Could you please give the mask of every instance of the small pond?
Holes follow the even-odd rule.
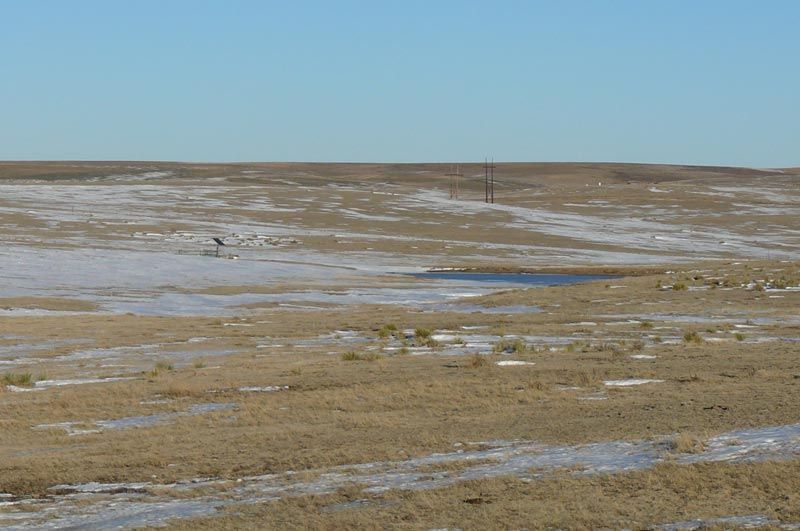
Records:
[[[448,271],[431,271],[433,272],[415,273],[410,274],[418,278],[474,282],[490,282],[506,284],[519,284],[537,286],[548,286],[572,284],[588,281],[621,278],[617,276],[607,275],[548,274],[516,273],[492,273]]]

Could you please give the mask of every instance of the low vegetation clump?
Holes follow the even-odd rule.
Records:
[[[175,370],[174,369],[173,365],[164,361],[160,361],[155,364],[154,368],[148,373],[152,377],[156,377],[165,372],[171,371]]]
[[[383,357],[378,353],[374,352],[360,353],[353,351],[347,351],[341,355],[341,360],[346,361],[374,361]]]
[[[744,341],[746,337],[745,334],[744,334],[740,332],[736,332],[734,336],[737,341]]]
[[[644,329],[651,329],[653,328],[653,324],[651,321],[645,320],[640,323],[640,327]]]
[[[683,341],[686,343],[702,343],[703,339],[697,331],[692,331],[688,332],[685,332],[683,336]]]
[[[414,340],[413,342],[415,346],[419,346],[433,348],[440,346],[438,341],[435,340],[432,336],[432,330],[425,328],[417,328],[414,332]]]
[[[595,370],[590,371],[582,370],[575,374],[574,379],[577,386],[584,387],[592,387],[598,385],[601,381],[601,379]]]
[[[700,438],[693,434],[684,432],[676,435],[669,442],[669,449],[678,453],[693,454],[702,453],[705,449],[705,442]]]
[[[517,338],[515,339],[501,339],[494,344],[492,349],[494,353],[512,353],[516,354],[523,353],[527,350],[527,346],[522,339]]]
[[[672,287],[673,292],[674,291],[683,291],[688,290],[688,286],[685,283],[681,282],[675,282]]]
[[[432,333],[433,332],[429,329],[425,328],[416,328],[414,332],[415,339],[422,340],[428,339],[431,337]]]
[[[474,353],[468,358],[467,363],[468,368],[475,368],[488,367],[489,363],[485,356],[478,353]]]
[[[384,325],[379,329],[378,334],[379,339],[387,339],[391,337],[399,338],[399,331],[396,325],[390,323]]]
[[[6,385],[11,385],[19,387],[29,387],[33,385],[33,378],[31,373],[7,373],[3,375],[3,383]]]

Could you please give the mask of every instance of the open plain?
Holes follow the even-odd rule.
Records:
[[[71,527],[458,528],[661,528],[800,527],[800,170],[619,164],[497,164],[493,205],[484,202],[484,171],[480,164],[464,164],[458,197],[451,197],[448,164],[334,164],[24,163],[0,162],[0,456],[0,527],[13,529]]]

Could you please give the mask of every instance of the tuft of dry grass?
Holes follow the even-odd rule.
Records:
[[[695,434],[686,432],[681,432],[673,437],[669,442],[669,446],[670,450],[678,453],[693,454],[702,453],[705,449],[706,446],[704,440]]]
[[[579,370],[574,376],[574,381],[578,386],[583,387],[593,387],[599,385],[602,380],[595,370],[590,371],[584,370]]]
[[[489,366],[489,362],[484,355],[477,353],[473,353],[467,360],[467,367],[472,368],[480,368]]]
[[[156,377],[160,375],[165,372],[173,371],[174,369],[173,365],[164,361],[160,361],[155,364],[154,368],[147,374],[151,377]]]
[[[703,338],[702,338],[697,331],[688,331],[683,334],[683,341],[686,343],[693,343],[698,344],[703,342]]]
[[[492,350],[495,353],[512,353],[516,354],[523,353],[527,350],[527,346],[522,339],[517,338],[515,339],[501,339],[494,344]]]
[[[360,353],[353,351],[347,351],[341,355],[341,360],[346,361],[374,361],[382,358],[382,355],[376,352],[372,352]]]
[[[25,372],[27,373],[5,373],[3,376],[3,383],[6,385],[11,385],[19,387],[28,387],[33,386],[33,378],[31,373]]]

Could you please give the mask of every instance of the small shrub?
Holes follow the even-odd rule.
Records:
[[[440,343],[431,337],[429,337],[420,341],[419,340],[419,345],[422,346],[432,348],[436,348],[440,346]]]
[[[6,385],[13,385],[19,387],[29,387],[33,385],[33,378],[31,373],[7,373],[3,375],[3,380]]]
[[[154,369],[149,372],[150,377],[155,377],[159,376],[162,372],[175,370],[174,369],[173,365],[164,361],[160,361],[155,364]]]
[[[641,322],[640,327],[644,329],[652,329],[653,327],[653,323],[650,321],[649,321],[646,320]]]
[[[485,367],[489,365],[489,363],[486,358],[482,354],[474,353],[469,357],[467,362],[467,366],[471,368],[478,368]]]
[[[742,333],[741,332],[737,332],[734,336],[737,341],[744,341],[746,336]]]
[[[631,350],[636,351],[640,351],[644,349],[645,345],[644,341],[640,340],[635,340],[631,345]]]
[[[688,290],[688,288],[686,284],[682,282],[675,282],[672,287],[673,292],[674,291],[683,291]]]
[[[669,441],[669,448],[673,451],[680,453],[696,454],[705,451],[705,444],[703,440],[693,434],[683,432],[678,434]]]
[[[521,353],[525,352],[527,348],[525,343],[521,339],[518,338],[514,339],[501,339],[493,345],[493,353]]]
[[[402,346],[397,352],[398,355],[405,355],[409,354],[410,351],[409,350],[406,346]]]
[[[378,334],[379,339],[387,339],[391,336],[398,337],[399,333],[397,326],[393,324],[385,324],[379,329]]]
[[[689,332],[685,332],[683,336],[683,341],[686,343],[702,343],[703,341],[702,337],[695,331],[691,331]]]
[[[426,340],[430,338],[433,332],[429,329],[423,328],[416,328],[414,332],[415,338],[419,340]]]
[[[584,370],[577,373],[575,377],[575,380],[578,386],[583,387],[590,387],[598,384],[600,380],[598,376],[595,371],[589,372]]]
[[[206,364],[200,360],[196,360],[193,365],[195,369],[202,369],[206,367]]]
[[[345,361],[374,361],[382,357],[380,353],[374,352],[369,352],[361,354],[354,351],[349,351],[342,354],[341,359]]]
[[[661,343],[663,340],[664,339],[660,336],[654,336],[650,339],[655,343]]]

